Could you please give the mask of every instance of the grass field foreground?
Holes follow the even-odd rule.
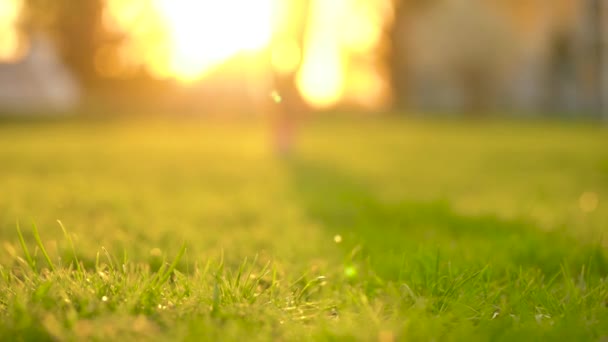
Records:
[[[149,339],[154,340],[379,340],[599,340],[608,338],[608,262],[605,235],[608,223],[608,128],[578,123],[485,121],[479,122],[421,121],[392,118],[333,118],[309,122],[301,131],[296,152],[287,158],[278,158],[269,146],[266,125],[255,120],[234,122],[203,120],[125,119],[103,122],[80,120],[33,122],[8,121],[0,123],[0,318],[1,340]]]

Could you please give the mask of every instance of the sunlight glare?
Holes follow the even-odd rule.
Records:
[[[296,74],[296,85],[304,100],[316,108],[326,108],[345,101],[372,107],[382,103],[387,97],[384,93],[389,91],[386,74],[379,71],[378,66],[380,46],[383,42],[385,29],[393,13],[392,0],[309,0],[309,14],[304,16],[305,0],[226,0],[222,1],[204,0],[106,0],[102,24],[110,31],[127,33],[127,43],[117,51],[100,48],[96,63],[99,73],[112,77],[120,77],[139,65],[146,69],[152,77],[159,79],[174,78],[186,84],[200,80],[224,63],[243,53],[268,53],[267,65],[260,68],[271,68],[280,75]],[[305,26],[303,43],[296,32]]]
[[[177,0],[157,0],[156,4],[165,25],[170,43],[169,71],[180,79],[186,81],[199,78],[207,71],[233,56],[239,53],[263,48],[269,43],[272,33],[271,21],[272,7],[271,1],[231,0],[215,1],[211,0],[201,1]]]
[[[24,0],[0,0],[0,62],[13,62],[22,57],[25,53],[24,48],[24,42],[18,29],[18,21],[24,4]]]
[[[344,67],[345,61],[340,46],[340,36],[341,26],[336,24],[347,5],[345,0],[328,1],[324,0],[316,0],[312,2],[309,25],[307,33],[306,46],[303,64],[297,82],[300,91],[305,100],[315,107],[328,107],[337,103],[342,98],[344,87]]]
[[[302,52],[300,47],[296,41],[292,39],[293,40],[286,40],[279,43],[275,43],[271,55],[271,62],[274,69],[280,74],[285,75],[295,72],[298,68],[301,62],[302,56]]]

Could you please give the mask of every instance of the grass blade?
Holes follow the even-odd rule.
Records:
[[[159,279],[159,280],[156,285],[159,286],[165,283],[176,268],[178,264],[183,256],[186,250],[186,243],[184,242],[178,254],[170,266]]]
[[[21,246],[25,256],[27,262],[30,267],[31,267],[32,271],[36,272],[36,267],[34,259],[31,256],[28,249],[22,234],[20,227],[19,221],[17,221],[17,231]]]
[[[34,237],[39,247],[42,252],[45,259],[51,271],[55,271],[56,269],[47,252],[41,240],[37,227],[35,223],[32,223],[33,229]]]
[[[76,265],[78,272],[82,275],[83,279],[86,278],[80,262],[77,256],[77,254],[71,237],[68,233],[62,222],[58,219],[57,221],[63,232],[65,237],[70,245],[74,259],[76,263]]]

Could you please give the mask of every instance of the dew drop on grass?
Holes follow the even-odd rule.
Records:
[[[344,271],[346,277],[348,278],[352,278],[356,277],[357,273],[357,271],[355,267],[353,266],[347,266]]]
[[[542,314],[540,313],[535,315],[535,320],[536,320],[538,324],[542,324],[544,322],[549,319],[551,319],[551,316],[546,314]]]
[[[337,319],[339,318],[339,314],[338,311],[335,307],[332,307],[330,311],[330,317],[334,318],[332,319]]]

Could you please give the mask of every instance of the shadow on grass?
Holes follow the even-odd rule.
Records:
[[[553,275],[565,265],[578,272],[583,265],[601,277],[608,272],[608,263],[600,245],[587,245],[572,238],[568,232],[558,230],[549,232],[540,230],[531,222],[520,220],[504,220],[492,215],[469,216],[456,213],[446,201],[420,202],[405,201],[387,202],[379,199],[368,184],[330,165],[310,160],[294,159],[288,161],[296,199],[312,220],[321,225],[329,235],[341,234],[345,253],[361,248],[363,257],[380,277],[387,280],[398,280],[413,268],[429,268],[447,266],[451,271],[457,272],[469,267],[482,267],[490,263],[497,272],[519,272],[523,269],[540,269],[544,274]]]

